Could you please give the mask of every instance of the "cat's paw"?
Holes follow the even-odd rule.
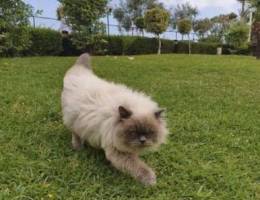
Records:
[[[140,174],[138,178],[140,182],[141,182],[145,185],[147,186],[151,186],[156,184],[156,176],[154,172],[152,171],[154,170],[148,169],[142,169]]]
[[[84,146],[82,141],[77,135],[73,134],[72,136],[72,140],[71,145],[72,143],[72,149],[76,151],[78,151],[82,150]]]

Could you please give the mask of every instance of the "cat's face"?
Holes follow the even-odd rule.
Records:
[[[166,135],[166,127],[161,115],[163,110],[159,110],[147,116],[135,116],[128,110],[123,107],[119,107],[119,112],[121,117],[120,122],[120,130],[117,136],[121,146],[126,149],[130,151],[135,152],[141,151],[145,149],[153,148],[163,143]]]

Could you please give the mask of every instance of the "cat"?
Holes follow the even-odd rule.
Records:
[[[168,132],[164,115],[164,109],[159,108],[157,103],[143,93],[135,91],[123,85],[103,80],[96,76],[92,71],[90,63],[90,56],[85,53],[80,56],[72,67],[65,73],[62,95],[62,104],[63,120],[65,125],[72,133],[72,147],[77,150],[81,149],[85,142],[94,147],[103,149],[107,160],[117,169],[127,173],[139,181],[146,185],[154,185],[156,182],[156,176],[153,170],[142,161],[138,155],[146,150],[154,149],[164,142]]]

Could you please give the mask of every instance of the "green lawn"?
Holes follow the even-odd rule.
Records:
[[[125,57],[93,57],[94,70],[98,75],[109,80],[122,83],[145,92],[150,95],[168,110],[168,123],[171,134],[168,138],[167,144],[163,145],[158,152],[142,156],[155,170],[158,177],[156,186],[147,188],[136,182],[131,178],[115,170],[106,162],[103,152],[88,147],[80,152],[74,152],[70,147],[70,133],[63,125],[61,120],[60,97],[63,75],[76,58],[50,57],[45,57],[6,59],[0,59],[0,199],[104,199],[125,199],[198,200],[202,199],[227,200],[260,200],[260,62],[251,57],[225,56],[221,57],[211,56],[164,55],[160,56],[138,56],[133,60],[129,60]]]

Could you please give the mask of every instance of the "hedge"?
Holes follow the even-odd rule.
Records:
[[[138,37],[122,36],[112,36],[108,38],[105,39],[108,41],[106,54],[113,55],[127,55],[148,54],[153,54],[157,53],[158,47],[158,40],[155,38]],[[188,53],[189,44],[185,41],[177,41],[162,39],[162,47],[161,52],[164,53]],[[214,43],[198,43],[192,42],[191,45],[192,53],[197,54],[216,54],[216,50],[219,45]],[[95,55],[95,52],[91,52],[94,53]]]
[[[44,56],[51,55],[51,56],[55,55],[59,55],[61,54],[63,50],[62,43],[62,39],[61,34],[57,31],[51,29],[45,28],[30,28],[30,38],[31,44],[29,49],[25,51],[25,55],[36,56],[34,55]]]
[[[34,56],[37,55],[42,56],[49,55],[76,56],[87,50],[82,49],[78,49],[73,45],[72,40],[72,35],[63,35],[57,31],[45,28],[29,28],[29,35],[30,47],[27,49],[22,51],[20,55]],[[94,55],[127,55],[150,54],[156,54],[158,49],[158,40],[155,38],[151,38],[135,36],[106,36],[100,39],[107,41],[101,45],[96,45],[94,44],[89,46],[89,52]],[[223,49],[223,54],[239,54],[250,55],[250,48],[240,49],[236,50],[232,47],[227,45],[220,45],[216,43],[196,42],[191,42],[191,50],[192,54],[216,54],[217,48],[221,46]],[[188,53],[188,48],[189,46],[188,41],[177,41],[162,39],[162,46],[161,53]]]

